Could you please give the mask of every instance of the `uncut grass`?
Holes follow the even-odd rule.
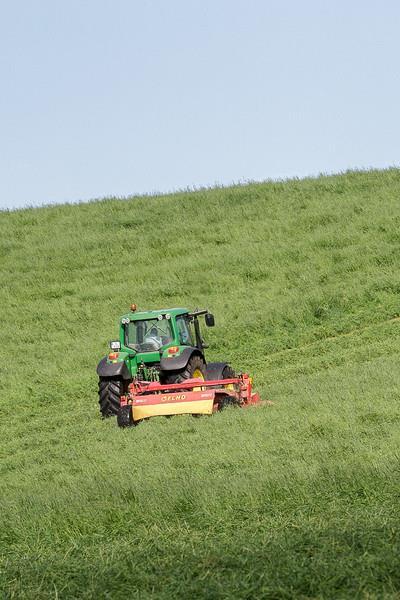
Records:
[[[0,292],[3,343],[0,352],[2,430],[2,586],[6,597],[128,597],[242,597],[369,597],[399,597],[398,459],[399,455],[399,276],[397,271],[400,173],[394,169],[383,172],[349,173],[342,176],[203,191],[166,197],[108,201],[0,214],[2,288]],[[210,418],[152,419],[133,430],[119,431],[113,421],[102,422],[97,415],[95,364],[115,334],[117,317],[133,299],[143,307],[183,305],[209,307],[217,316],[217,328],[207,331],[210,358],[229,358],[237,369],[250,369],[264,397],[273,400],[275,405],[243,411],[227,410]],[[15,362],[24,367],[16,375]]]

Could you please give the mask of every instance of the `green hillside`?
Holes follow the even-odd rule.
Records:
[[[155,197],[141,197],[0,213],[0,395],[1,401],[0,586],[4,598],[139,598],[285,599],[294,598],[400,598],[399,456],[400,452],[400,170],[391,169],[283,182],[271,182]],[[114,420],[101,421],[98,411],[96,365],[116,333],[118,318],[133,301],[142,309],[173,306],[208,307],[216,316],[216,328],[207,331],[208,360],[228,359],[236,369],[250,371],[263,398],[273,400],[273,406],[226,410],[211,417],[154,418],[131,430],[119,430]]]

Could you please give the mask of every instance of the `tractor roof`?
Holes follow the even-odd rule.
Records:
[[[186,314],[190,311],[186,308],[170,308],[168,309],[163,309],[144,311],[138,311],[126,313],[125,315],[122,315],[121,319],[127,318],[131,320],[139,320],[152,319],[156,318],[161,314],[163,315],[168,313],[173,317],[184,314]]]

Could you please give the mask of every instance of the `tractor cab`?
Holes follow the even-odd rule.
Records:
[[[184,346],[196,347],[201,351],[206,347],[200,331],[198,316],[206,315],[206,324],[210,326],[214,325],[214,318],[212,314],[205,310],[191,312],[183,308],[174,308],[156,311],[137,312],[132,309],[130,313],[122,317],[120,323],[120,345],[139,354],[163,351],[172,347],[178,347],[176,351],[168,354],[175,354],[179,352],[179,347]]]

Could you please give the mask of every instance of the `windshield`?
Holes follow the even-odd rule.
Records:
[[[156,319],[152,319],[132,321],[127,324],[125,331],[126,339],[125,341],[127,346],[139,352],[147,352],[156,351],[173,341],[173,335],[170,320],[163,318],[162,320]]]

